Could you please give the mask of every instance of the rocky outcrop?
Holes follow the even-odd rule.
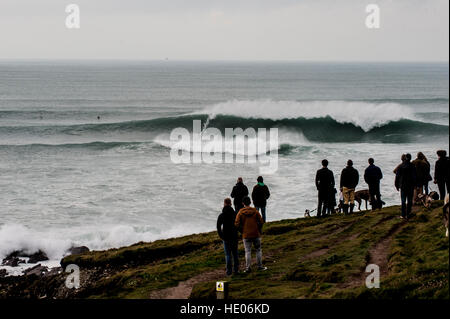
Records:
[[[45,261],[49,260],[49,259],[45,253],[40,250],[39,251],[31,255],[25,257],[29,257],[28,263],[36,263],[41,261]]]
[[[71,255],[77,255],[86,253],[90,251],[91,250],[87,247],[85,246],[81,246],[79,247],[71,247],[68,251],[70,256]]]
[[[8,257],[4,259],[3,258],[2,265],[5,266],[16,267],[21,263],[25,263],[25,260],[21,259],[20,259],[17,257],[12,257],[8,258]]]
[[[40,264],[39,264],[35,266],[27,269],[24,271],[24,275],[27,276],[35,275],[38,276],[42,276],[46,273],[48,272],[48,267],[43,266]]]
[[[45,261],[49,259],[45,252],[44,252],[40,250],[37,252],[32,254],[28,254],[23,251],[15,251],[11,253],[3,259],[2,264],[2,265],[6,266],[17,267],[19,263],[25,263],[25,259],[21,259],[18,257],[25,257],[29,258],[28,263],[37,263],[41,261]]]

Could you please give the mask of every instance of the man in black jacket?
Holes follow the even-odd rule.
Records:
[[[238,177],[236,185],[233,188],[230,196],[234,199],[234,205],[236,213],[238,213],[240,209],[244,207],[242,201],[244,197],[248,196],[249,193],[248,189],[246,185],[244,185],[242,177]]]
[[[449,157],[446,156],[447,152],[444,150],[437,151],[438,159],[436,162],[435,167],[434,183],[438,185],[441,200],[445,200],[444,199],[447,193],[449,193],[450,184],[449,171]]]
[[[270,192],[268,187],[264,184],[262,175],[257,178],[257,183],[254,187],[252,193],[252,200],[256,209],[261,212],[261,213],[264,223],[266,222],[266,210],[267,200],[268,200],[270,196]]]
[[[238,233],[235,225],[236,213],[231,206],[231,199],[227,197],[224,201],[224,206],[222,212],[218,217],[217,224],[217,231],[219,236],[223,241],[226,260],[226,273],[229,277],[233,272],[237,274],[239,270],[238,249]]]
[[[367,184],[368,184],[370,197],[370,202],[373,210],[382,208],[382,204],[380,190],[380,181],[383,177],[380,167],[374,165],[374,159],[370,157],[368,161],[369,165],[365,170],[364,179]]]
[[[411,154],[406,154],[406,158],[404,162],[397,171],[395,181],[395,186],[397,190],[401,192],[401,205],[402,203],[401,212],[401,218],[408,219],[412,209],[413,201],[414,190],[416,186],[416,170],[415,166],[411,162]]]
[[[353,213],[355,197],[355,189],[359,181],[359,174],[357,170],[353,167],[353,163],[352,159],[347,161],[347,166],[342,170],[341,174],[340,185],[340,189],[343,195],[344,199],[344,205],[343,210],[346,215],[350,206],[350,213]]]
[[[317,215],[318,217],[325,216],[327,210],[331,205],[330,201],[332,194],[334,197],[334,190],[335,182],[334,175],[332,171],[328,169],[328,160],[324,159],[322,162],[322,168],[317,171],[315,181],[316,187],[318,191],[318,202]]]

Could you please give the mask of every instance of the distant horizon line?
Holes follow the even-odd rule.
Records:
[[[408,60],[404,61],[398,60],[274,60],[262,60],[234,59],[171,59],[167,58],[161,59],[142,59],[120,58],[4,58],[0,57],[0,62],[10,62],[8,61],[17,62],[180,62],[187,63],[185,62],[200,63],[364,63],[379,64],[383,63],[390,64],[394,63],[399,64],[449,64],[449,60]]]

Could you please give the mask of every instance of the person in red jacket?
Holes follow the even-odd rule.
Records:
[[[259,212],[254,208],[250,206],[251,202],[250,198],[247,196],[243,198],[244,208],[241,209],[236,217],[235,224],[236,228],[240,230],[242,234],[245,250],[246,269],[245,272],[247,273],[251,271],[251,255],[252,245],[255,248],[258,267],[259,270],[266,270],[267,268],[263,266],[262,261],[262,256],[261,241],[262,229],[264,222]]]

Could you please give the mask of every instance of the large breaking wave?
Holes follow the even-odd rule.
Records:
[[[226,128],[271,128],[276,127],[286,131],[298,133],[305,137],[308,141],[329,143],[338,142],[369,142],[398,143],[413,142],[438,136],[449,136],[448,125],[439,124],[419,117],[412,108],[406,105],[390,102],[382,103],[347,101],[274,101],[270,100],[252,101],[244,101],[235,100],[213,105],[202,110],[191,113],[146,120],[75,125],[8,126],[0,127],[0,135],[5,137],[21,135],[28,136],[41,136],[49,139],[53,136],[70,136],[71,141],[78,136],[82,137],[83,145],[99,147],[95,142],[104,141],[103,137],[108,137],[108,142],[142,142],[142,136],[146,137],[148,142],[154,139],[162,133],[168,134],[173,128],[182,127],[192,131],[193,120],[201,120],[204,127],[213,127],[222,130]],[[73,142],[65,146],[72,147],[79,147]],[[448,118],[448,113],[442,113],[439,117]],[[132,136],[139,136],[141,140],[134,140]],[[115,140],[114,136],[120,136],[121,140]],[[110,143],[107,148],[115,145]]]

